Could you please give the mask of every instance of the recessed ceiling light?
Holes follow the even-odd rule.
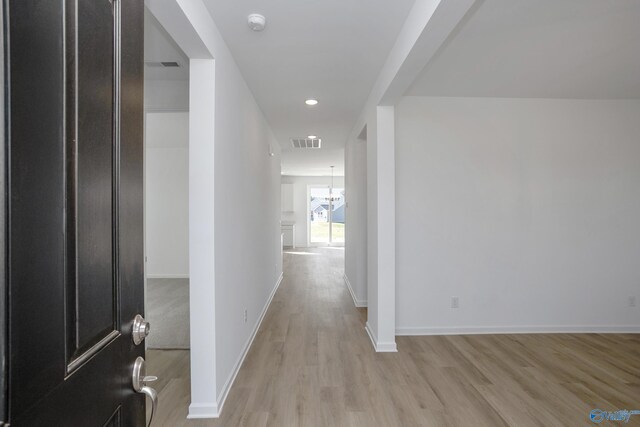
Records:
[[[310,106],[314,106],[318,104],[318,100],[314,99],[308,99],[305,101],[306,105]]]
[[[310,139],[316,139],[319,138],[315,135],[308,135],[307,138]]]

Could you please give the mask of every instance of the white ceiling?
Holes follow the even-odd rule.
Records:
[[[640,98],[640,0],[485,0],[462,22],[432,62],[428,64],[406,94],[422,96],[468,96],[605,99],[610,98]]]
[[[145,65],[144,70],[146,79],[155,80],[188,80],[189,76],[189,62],[186,56],[151,13],[145,7],[144,20],[144,57],[145,63],[150,62],[176,62],[181,66],[177,68],[153,67]]]
[[[336,165],[336,174],[343,174],[344,145],[352,128],[409,12],[414,0],[204,0],[257,101],[268,120],[282,148],[282,173],[289,175],[330,175],[330,165]],[[293,150],[288,138],[312,135],[322,137],[322,150]],[[267,22],[265,30],[259,33],[251,31],[247,24],[247,17],[251,12],[265,15]],[[308,98],[317,98],[320,102],[315,108],[306,107],[304,100]]]

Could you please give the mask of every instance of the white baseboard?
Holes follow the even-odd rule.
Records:
[[[344,281],[352,297],[355,306],[358,307],[367,307],[367,300],[358,300],[356,297],[349,280],[346,274],[344,274]]]
[[[278,289],[283,279],[283,273],[281,273],[276,284],[271,292],[265,305],[255,325],[252,333],[243,348],[241,355],[234,366],[230,375],[224,385],[217,403],[217,413],[216,418],[222,413],[223,407],[230,390],[254,340],[276,292]]]
[[[367,320],[365,327],[365,329],[371,341],[376,352],[397,352],[397,347],[395,342],[379,342],[374,332],[370,326],[369,322]]]
[[[186,274],[147,274],[146,277],[148,279],[188,279],[190,275]]]
[[[190,419],[217,418],[218,418],[219,414],[218,407],[216,402],[210,403],[190,403],[187,418]]]
[[[545,326],[490,326],[484,327],[478,326],[456,327],[400,327],[396,328],[396,336],[403,336],[444,335],[465,335],[488,334],[532,334],[555,333],[640,333],[640,325],[598,326],[590,325],[569,325],[565,326],[553,325],[547,325]]]

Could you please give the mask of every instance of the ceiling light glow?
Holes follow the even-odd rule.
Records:
[[[305,101],[306,105],[310,106],[314,106],[318,104],[318,100],[314,99],[308,99]]]
[[[310,139],[316,139],[319,138],[315,135],[308,135],[307,138]]]

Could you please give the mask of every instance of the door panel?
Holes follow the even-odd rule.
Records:
[[[60,368],[64,369],[65,341],[58,332],[64,325],[64,291],[61,280],[64,274],[64,228],[64,194],[63,179],[64,161],[62,145],[63,93],[62,85],[50,83],[63,81],[63,44],[59,40],[63,29],[62,9],[53,2],[42,2],[38,8],[23,10],[30,2],[10,2],[8,13],[10,45],[9,54],[10,103],[9,166],[10,183],[9,218],[10,225],[9,250],[10,317],[12,324],[23,326],[10,334],[11,414],[20,414],[35,403],[38,398],[53,389],[60,380]],[[34,317],[31,307],[32,301],[49,301],[48,305],[38,307],[38,315]],[[40,55],[37,68],[31,52],[50,52]],[[43,70],[47,70],[47,78],[43,79]]]
[[[119,427],[122,425],[121,422],[121,409],[119,406],[116,411],[105,425],[104,427]]]
[[[144,354],[144,345],[135,346],[131,337],[132,319],[143,312],[142,200],[143,4],[141,0],[9,0],[4,2],[8,25],[9,148],[9,252],[9,418],[12,426],[52,425],[65,426],[144,425],[144,397],[132,390],[131,375],[135,358]]]
[[[67,123],[72,126],[67,133],[68,144],[72,146],[67,152],[68,176],[67,210],[70,214],[67,221],[67,241],[75,240],[75,254],[67,253],[67,256],[76,258],[68,263],[68,317],[73,330],[68,332],[72,342],[71,363],[106,338],[113,337],[118,325],[116,313],[117,301],[114,241],[117,225],[114,215],[117,196],[114,186],[116,176],[117,146],[114,129],[114,106],[117,102],[115,88],[118,76],[115,72],[114,49],[115,44],[114,29],[117,23],[118,14],[113,14],[112,5],[107,1],[78,1],[77,6],[77,28],[67,24],[67,30],[77,34],[77,54],[73,56],[76,72],[71,74],[75,79],[68,86],[74,85],[76,90],[68,91],[75,95],[75,100],[69,100],[68,107],[76,103],[77,115],[71,115]]]

